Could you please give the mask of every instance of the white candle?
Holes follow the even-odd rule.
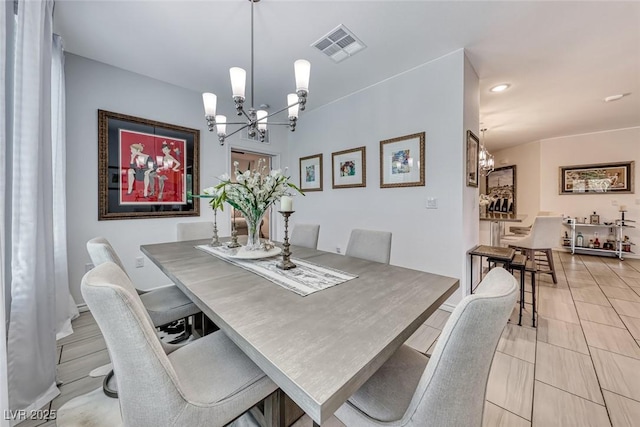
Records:
[[[626,211],[626,206],[624,205],[620,205],[619,211],[622,212]]]
[[[293,211],[292,204],[293,206],[293,201],[292,197],[286,195],[281,197],[281,206],[280,210],[284,212],[288,212]]]

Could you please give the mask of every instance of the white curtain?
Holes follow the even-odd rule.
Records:
[[[8,358],[9,405],[12,410],[26,410],[39,409],[59,393],[56,384],[56,336],[70,333],[70,306],[66,257],[66,247],[64,175],[64,93],[61,52],[57,72],[53,62],[57,55],[52,53],[52,22],[53,0],[19,1],[15,38],[13,81],[13,128],[10,151],[11,169],[6,181],[11,187],[11,224],[7,234],[11,241],[10,257],[11,303],[7,346]]]

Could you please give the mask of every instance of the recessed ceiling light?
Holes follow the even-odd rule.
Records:
[[[495,86],[490,89],[491,92],[501,92],[509,88],[510,86],[511,85],[504,83],[506,84],[500,84]]]
[[[604,100],[605,102],[609,102],[616,101],[622,98],[631,94],[632,93],[626,93],[622,94],[618,94],[606,97]]]

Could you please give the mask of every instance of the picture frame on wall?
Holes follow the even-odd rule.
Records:
[[[366,146],[355,148],[332,153],[332,185],[333,189],[346,188],[366,187]]]
[[[300,187],[304,192],[323,191],[323,154],[317,154],[300,158],[299,161]]]
[[[490,202],[487,208],[487,212],[492,213],[517,214],[516,191],[516,166],[512,165],[493,169],[495,170],[486,176],[486,193]]]
[[[634,193],[634,172],[635,161],[606,163],[584,165],[566,166],[559,168],[559,194],[563,195],[572,194],[592,194],[615,193]]]
[[[192,200],[191,195],[199,193],[199,130],[184,127],[98,109],[98,220],[137,219],[167,217],[200,216],[199,203]]]
[[[466,185],[470,187],[478,187],[479,183],[479,138],[469,130],[467,130],[466,149]]]
[[[380,188],[387,188],[421,186],[425,186],[425,132],[421,132],[381,141],[380,142]]]

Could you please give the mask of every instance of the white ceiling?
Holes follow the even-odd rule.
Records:
[[[302,57],[312,62],[308,111],[409,69],[461,48],[465,49],[480,78],[480,120],[489,129],[486,134],[487,146],[492,150],[547,138],[621,128],[640,126],[640,2],[462,1],[312,1],[263,0],[255,5],[255,105],[266,103],[276,108],[284,106],[286,94],[294,90],[293,61]],[[56,0],[54,30],[64,38],[66,51],[197,91],[211,91],[218,94],[219,112],[233,115],[228,69],[231,65],[249,69],[250,33],[250,3],[246,0],[170,1],[82,1]],[[344,24],[369,47],[337,65],[310,45],[340,24]],[[511,88],[500,94],[489,93],[489,88],[501,82],[510,82]],[[633,93],[616,102],[604,103],[603,97],[622,93]]]

